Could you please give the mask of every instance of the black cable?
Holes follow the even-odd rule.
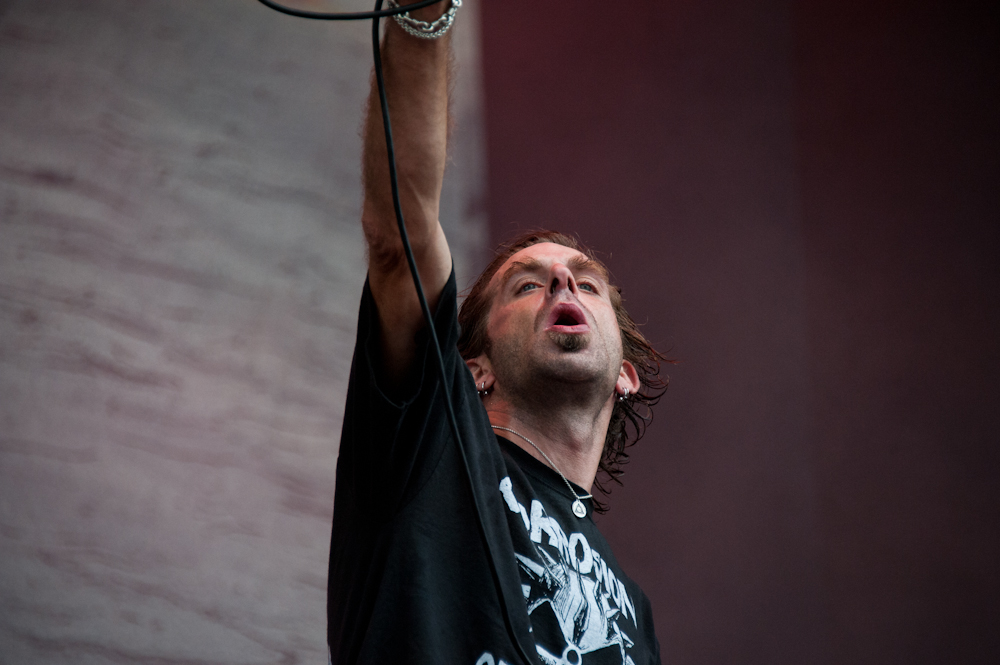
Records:
[[[395,15],[432,5],[443,0],[424,0],[400,6],[396,8],[383,10],[379,9],[369,12],[360,12],[346,13],[336,12],[332,13],[307,11],[288,7],[269,0],[257,0],[262,4],[278,12],[297,17],[318,20],[358,20],[373,19],[377,21],[379,17]],[[382,3],[377,3],[376,7],[380,7]]]
[[[479,531],[489,558],[491,574],[498,592],[506,627],[514,644],[526,663],[533,662],[519,640],[510,617],[507,603],[493,551],[485,531],[484,521],[477,498],[477,491],[455,414],[439,339],[424,291],[408,237],[399,196],[392,132],[381,61],[380,44],[380,18],[435,4],[442,0],[424,0],[389,10],[381,10],[383,0],[376,0],[375,10],[371,12],[341,13],[322,13],[293,9],[279,5],[271,0],[257,0],[262,4],[281,13],[303,18],[325,20],[372,20],[373,55],[377,89],[379,94],[386,144],[393,206],[402,243],[422,312],[427,324],[438,365],[449,423],[459,451],[472,495]]]

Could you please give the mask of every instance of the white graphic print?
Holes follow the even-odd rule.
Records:
[[[576,532],[567,536],[557,521],[547,516],[541,502],[532,499],[530,513],[514,496],[511,480],[507,477],[501,481],[499,488],[510,512],[519,514],[531,540],[535,545],[532,552],[515,554],[522,572],[522,589],[529,615],[547,604],[558,623],[564,642],[561,653],[554,653],[536,643],[536,650],[545,665],[585,665],[587,654],[601,652],[600,662],[619,662],[623,665],[636,665],[627,652],[635,643],[622,629],[622,624],[636,626],[635,607],[625,587],[596,550],[592,549],[584,535]]]

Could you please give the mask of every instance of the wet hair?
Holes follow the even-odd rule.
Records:
[[[672,362],[655,350],[640,332],[637,325],[625,310],[620,288],[611,284],[609,271],[593,252],[573,237],[554,231],[531,231],[518,236],[500,246],[492,260],[470,289],[458,313],[461,332],[458,347],[461,356],[467,360],[488,352],[490,348],[487,328],[494,292],[490,287],[493,276],[509,258],[522,249],[541,243],[553,243],[579,251],[598,265],[610,287],[609,294],[621,335],[623,357],[634,366],[641,383],[640,390],[624,399],[615,401],[595,484],[599,492],[604,495],[610,494],[610,483],[621,485],[620,477],[629,457],[626,450],[640,439],[652,417],[652,408],[666,391],[668,378],[659,374],[661,362]],[[607,511],[607,505],[594,498],[595,511],[602,513]]]

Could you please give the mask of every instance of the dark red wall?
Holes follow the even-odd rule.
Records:
[[[998,441],[1000,402],[997,244],[998,198],[997,20],[973,5],[866,2],[653,3],[627,0],[601,5],[509,1],[483,4],[489,164],[489,212],[495,241],[520,228],[548,226],[569,230],[603,252],[647,336],[682,362],[669,370],[672,385],[601,525],[625,567],[652,598],[666,663],[796,663],[985,662],[998,650],[1000,529]]]

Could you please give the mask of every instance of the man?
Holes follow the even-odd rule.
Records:
[[[443,383],[396,229],[378,99],[370,103],[364,133],[364,198],[362,221],[369,253],[369,273],[362,300],[338,465],[329,580],[328,637],[334,663],[424,663],[469,665],[532,663],[583,665],[659,663],[659,654],[648,599],[623,573],[590,517],[597,505],[590,496],[599,468],[615,478],[624,455],[626,424],[642,424],[631,407],[656,400],[658,355],[638,333],[601,263],[567,236],[551,233],[527,235],[504,249],[474,286],[459,317],[449,248],[438,219],[448,126],[449,35],[424,40],[388,20],[381,52],[394,133],[401,201],[412,246],[444,354],[444,374],[461,435],[458,442],[449,428]],[[446,2],[413,13],[412,20],[433,21],[449,8]]]

